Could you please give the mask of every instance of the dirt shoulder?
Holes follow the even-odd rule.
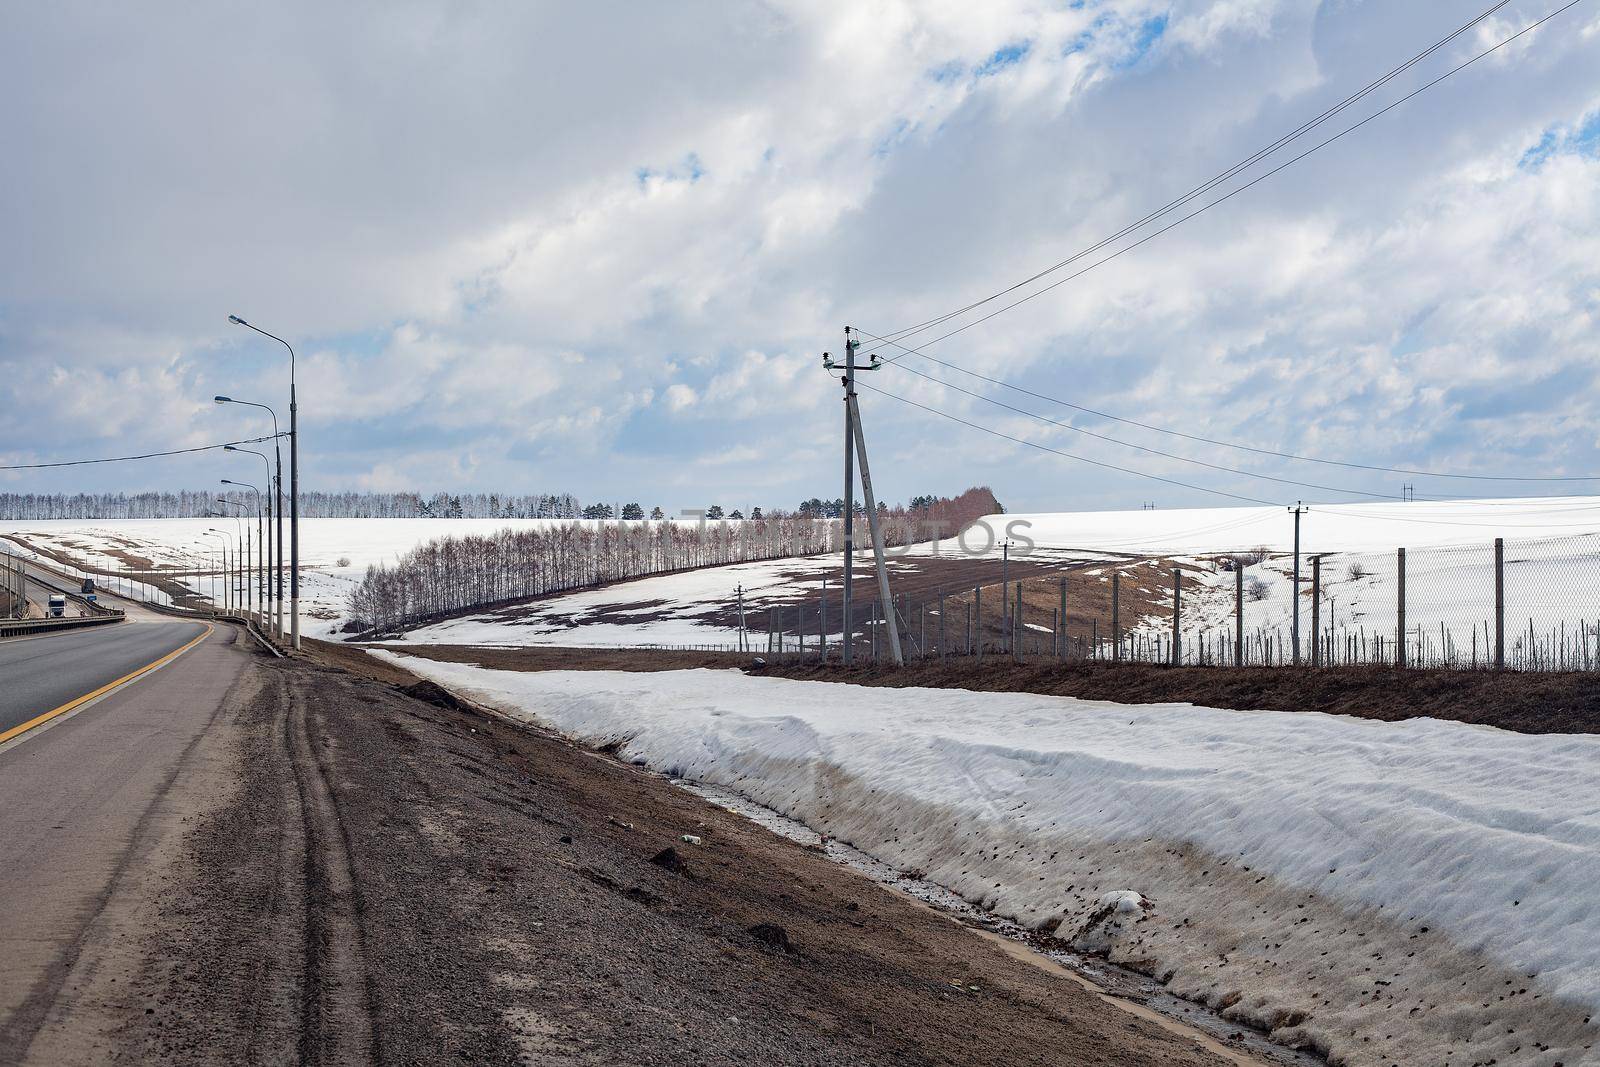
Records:
[[[1218,1064],[1222,1060],[1152,1023],[1112,1009],[1072,980],[1023,963],[946,918],[887,893],[823,857],[673,787],[658,776],[459,705],[424,685],[414,697],[396,688],[404,675],[355,673],[327,661],[259,664],[260,684],[238,714],[241,779],[232,802],[198,822],[167,888],[134,999],[153,1011],[133,1013],[118,1037],[123,1062],[391,1061],[580,1064]]]

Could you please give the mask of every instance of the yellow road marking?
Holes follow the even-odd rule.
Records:
[[[104,695],[129,682],[172,661],[208,637],[215,627],[207,623],[205,631],[181,647],[163,656],[157,660],[33,719],[0,733],[0,745],[32,729],[52,720]]]

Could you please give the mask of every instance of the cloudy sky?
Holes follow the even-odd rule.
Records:
[[[0,464],[199,446],[264,430],[263,420],[209,402],[218,391],[287,407],[286,353],[226,321],[234,311],[298,347],[305,484],[319,488],[552,490],[666,506],[784,504],[842,492],[839,389],[819,365],[848,324],[881,336],[1002,290],[1123,228],[1293,129],[1479,14],[1491,0],[1154,0],[504,4],[14,5],[0,39],[0,234]],[[1192,435],[1353,462],[1451,472],[1555,476],[1600,473],[1600,0],[1590,0],[1300,163],[1080,278],[927,348],[927,355],[1049,397]],[[1576,492],[1583,484],[1470,483],[1295,463],[1112,422],[906,356],[865,383],[1016,439],[1228,493],[1273,501],[1353,497],[1198,466],[1083,435],[1075,427],[1228,468],[1379,494]],[[1225,498],[1074,461],[864,391],[875,476],[889,499],[989,483],[1011,510],[1222,503]],[[217,453],[153,463],[0,473],[0,491],[200,486],[249,469]],[[1244,177],[1285,161],[1565,3],[1513,0],[1430,59]],[[909,341],[919,345],[1000,306],[998,302]]]

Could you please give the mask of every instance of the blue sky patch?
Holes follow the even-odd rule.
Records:
[[[1032,41],[1023,41],[1007,45],[997,50],[975,70],[974,74],[978,77],[992,76],[1022,61],[1032,48]]]
[[[1127,54],[1121,57],[1114,65],[1116,69],[1125,69],[1136,64],[1150,52],[1164,35],[1168,26],[1169,14],[1163,13],[1146,20],[1139,26]]]
[[[1527,170],[1536,170],[1550,157],[1560,154],[1580,155],[1592,158],[1600,157],[1600,111],[1596,111],[1583,117],[1576,127],[1568,127],[1562,124],[1553,125],[1545,130],[1539,141],[1525,151],[1518,161],[1518,167]]]

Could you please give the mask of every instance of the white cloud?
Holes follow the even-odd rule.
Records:
[[[794,3],[534,9],[422,5],[361,11],[275,5],[226,16],[30,7],[0,45],[1,134],[15,151],[0,177],[0,219],[13,253],[0,261],[0,394],[29,453],[49,456],[204,442],[239,432],[241,413],[209,406],[211,392],[282,398],[286,353],[224,322],[233,310],[297,341],[308,482],[321,485],[473,484],[610,496],[681,484],[697,498],[763,492],[789,504],[837,482],[834,450],[779,466],[742,450],[775,422],[807,448],[837,435],[838,391],[816,363],[846,323],[881,332],[966,303],[1100,238],[1272,139],[1475,13],[1472,6],[1230,0],[1118,0],[1080,9],[1038,2],[822,5]],[[1600,168],[1592,153],[1559,152],[1534,169],[1516,165],[1549,128],[1571,129],[1599,105],[1583,48],[1600,20],[1578,8],[1523,48],[1458,78],[1166,237],[932,349],[941,358],[1101,409],[1257,444],[1425,466],[1600,470],[1600,450],[1566,429],[1593,414]],[[1044,458],[869,394],[863,401],[890,497],[989,481],[1009,504],[1043,506],[1144,500],[1150,485]],[[1059,447],[1156,471],[1153,458],[1082,440],[888,369],[871,383]],[[141,484],[201,484],[216,472],[187,462],[140,470]],[[1272,487],[1177,466],[1190,481],[1276,493]],[[1518,2],[1495,22],[1501,33],[1545,13]],[[37,487],[88,485],[77,474],[34,476]],[[708,455],[719,457],[713,482],[693,480]]]

